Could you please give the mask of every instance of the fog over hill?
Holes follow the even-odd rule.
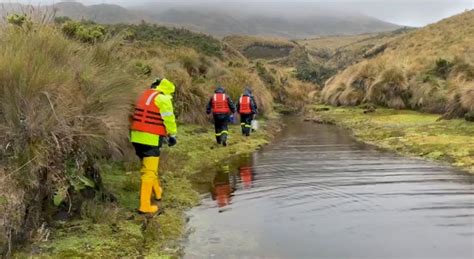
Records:
[[[324,7],[324,9],[349,10],[352,12],[356,12],[388,22],[403,25],[417,27],[421,27],[462,12],[467,9],[474,9],[474,1],[470,0],[132,0],[74,0],[74,2],[79,2],[86,5],[103,4],[117,4],[129,8],[134,8],[138,6],[144,7],[149,10],[150,6],[154,6],[161,10],[176,8],[180,9],[184,7],[195,9],[204,7],[209,10],[222,9],[229,11],[234,15],[236,10],[240,12],[246,9],[258,14],[267,14],[275,10],[281,13],[293,12],[296,8],[298,13],[312,13],[317,5]],[[2,0],[6,2],[18,2],[23,4],[42,5],[49,5],[65,1],[55,0]],[[65,0],[70,2],[73,0]]]
[[[240,4],[236,2],[226,2],[222,3],[210,2],[196,2],[161,2],[135,6],[126,8],[118,5],[110,4],[102,4],[86,6],[78,2],[61,2],[47,7],[43,5],[41,8],[55,9],[57,16],[67,16],[77,19],[87,19],[102,23],[137,23],[143,20],[149,22],[183,27],[221,37],[234,34],[240,34],[283,37],[292,38],[303,38],[330,35],[342,35],[386,31],[397,29],[400,26],[379,20],[357,12],[345,11],[335,6],[318,3],[287,3],[283,2],[273,3],[260,2]]]

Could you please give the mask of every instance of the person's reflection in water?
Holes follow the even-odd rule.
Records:
[[[214,179],[211,191],[212,197],[216,202],[219,209],[219,212],[223,212],[228,209],[227,206],[230,205],[231,201],[232,194],[235,190],[235,175],[230,175],[229,165],[225,165],[220,167]],[[234,180],[232,181],[230,180],[230,176]]]
[[[252,174],[252,167],[248,166],[241,166],[239,169],[239,171],[241,179],[243,185],[243,189],[250,189],[252,186],[253,177]]]
[[[248,155],[250,156],[245,156],[244,160],[243,158],[239,168],[239,172],[243,188],[244,189],[249,189],[252,187],[253,179],[253,173],[252,164],[253,154],[252,156]]]

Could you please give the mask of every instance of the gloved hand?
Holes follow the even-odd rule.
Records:
[[[176,145],[177,144],[177,140],[176,136],[169,136],[168,139],[168,146],[171,147]]]

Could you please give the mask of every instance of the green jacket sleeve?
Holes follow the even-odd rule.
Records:
[[[158,107],[160,110],[161,115],[164,121],[165,126],[168,134],[171,135],[176,135],[177,133],[177,127],[172,101],[172,96],[164,94],[159,94],[155,99],[155,103]]]

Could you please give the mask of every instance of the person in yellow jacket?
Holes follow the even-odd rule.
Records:
[[[170,81],[166,79],[156,79],[148,90],[144,91],[135,104],[134,111],[131,123],[130,139],[135,149],[137,156],[141,159],[142,165],[141,172],[140,205],[138,211],[141,213],[156,213],[158,210],[158,206],[152,205],[151,201],[153,192],[156,200],[161,200],[162,192],[159,179],[158,172],[160,157],[160,149],[163,143],[167,142],[169,146],[173,146],[177,144],[176,136],[177,132],[177,128],[172,101],[172,95],[175,90],[175,85]]]

